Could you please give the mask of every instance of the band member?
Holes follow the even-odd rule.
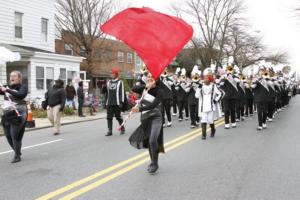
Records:
[[[196,97],[195,94],[197,90],[201,85],[200,83],[200,79],[201,71],[198,70],[198,66],[195,66],[192,72],[192,82],[190,86],[191,87],[188,98],[188,102],[190,111],[191,127],[192,128],[194,128],[199,125],[199,121],[200,121],[198,113],[198,105],[199,101]]]
[[[252,116],[253,116],[253,110],[254,102],[254,98],[251,86],[251,81],[249,80],[245,82],[245,86],[246,100],[246,106],[245,117]]]
[[[183,108],[185,111],[185,119],[188,120],[189,118],[188,101],[188,94],[190,90],[189,84],[187,80],[186,74],[186,70],[183,68],[181,71],[181,72],[178,84],[176,90],[177,88],[177,101],[179,109],[179,121],[182,121],[183,119]]]
[[[267,74],[267,78],[266,79],[269,89],[269,95],[267,105],[268,110],[268,114],[267,118],[269,122],[272,122],[274,117],[275,107],[276,91],[275,86],[273,82],[270,77],[270,74]]]
[[[258,121],[258,125],[257,130],[260,131],[267,128],[266,122],[267,116],[267,101],[269,94],[269,88],[266,79],[265,72],[264,70],[260,70],[260,74],[261,78],[257,79],[259,80],[254,79],[252,86],[254,94],[254,99],[257,106]]]
[[[207,139],[206,138],[206,132],[207,124],[209,124],[211,129],[211,137],[214,137],[216,132],[214,121],[218,119],[219,118],[220,108],[219,103],[218,103],[221,99],[222,94],[221,93],[218,89],[213,82],[213,75],[205,70],[204,75],[204,83],[201,87],[197,89],[195,96],[197,98],[199,98],[199,117],[201,117],[202,137],[203,140]]]
[[[119,79],[119,70],[116,68],[114,68],[113,67],[111,77],[113,79],[108,81],[106,87],[103,88],[103,93],[106,94],[106,101],[107,117],[108,131],[106,135],[107,136],[112,136],[113,118],[114,117],[116,118],[120,125],[123,123],[123,119],[121,115],[123,105],[125,102],[125,94],[124,85],[123,81]],[[124,125],[121,129],[121,134],[125,134],[125,130]]]
[[[237,81],[238,93],[239,94],[237,100],[236,108],[237,116],[236,120],[237,122],[246,120],[245,119],[245,111],[246,97],[245,84],[244,86],[245,77],[242,75],[240,79]]]
[[[177,105],[178,107],[177,98],[177,92],[178,94],[177,88],[176,90],[178,83],[179,85],[179,80],[178,80],[180,72],[181,72],[181,69],[178,67],[176,70],[175,74],[172,77],[173,81],[172,90],[173,99],[172,99],[173,115],[174,116],[178,115],[177,114]]]
[[[166,126],[165,121],[165,114],[166,114],[168,122],[167,123],[167,127],[169,127],[172,125],[171,110],[172,92],[172,88],[173,82],[168,76],[167,68],[163,73],[160,78],[162,84],[161,85],[162,88],[164,93],[163,97],[162,108],[161,112],[162,110],[163,123],[163,127],[165,127]]]
[[[141,104],[131,109],[134,112],[141,112],[141,125],[134,132],[130,137],[129,140],[131,144],[138,149],[143,148],[148,148],[151,160],[151,162],[148,168],[148,172],[152,174],[156,172],[159,169],[158,162],[159,153],[164,153],[163,138],[162,118],[161,111],[161,104],[163,100],[163,91],[160,87],[159,81],[156,82],[153,78],[149,72],[148,76],[147,85],[145,86],[134,86],[132,90],[136,93],[141,94],[144,92],[146,92],[142,101],[141,100]],[[145,90],[146,87],[147,93]]]
[[[235,79],[237,77],[233,76],[233,74],[234,70],[232,66],[233,65],[228,65],[227,69],[227,73],[220,82],[221,88],[225,93],[225,95],[223,99],[223,103],[225,119],[225,129],[229,129],[230,127],[230,122],[231,122],[231,126],[232,128],[236,128],[236,116],[235,114],[236,100],[238,97],[238,92],[237,83]],[[229,117],[230,119],[231,121],[229,121]]]

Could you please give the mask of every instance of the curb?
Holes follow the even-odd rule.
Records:
[[[100,119],[104,119],[107,117],[97,117],[99,118],[84,120],[80,121],[76,121],[70,122],[61,123],[61,126],[69,125],[74,124],[86,122],[100,120]],[[48,125],[48,126],[39,127],[35,128],[28,128],[24,131],[26,132],[29,132],[38,130],[45,129],[53,127],[52,125]]]
[[[76,121],[61,123],[61,127],[62,126],[74,124],[86,122],[100,120],[100,119],[104,119],[107,117],[105,116],[101,117],[100,117],[93,119],[89,119],[80,121]],[[26,127],[25,132],[30,132],[38,130],[47,129],[47,128],[51,128],[54,126],[49,125],[47,126],[40,127],[34,128],[27,128]],[[4,136],[4,134],[2,133],[0,133],[0,137]]]

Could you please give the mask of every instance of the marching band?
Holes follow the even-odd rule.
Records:
[[[187,76],[187,72],[185,68],[177,68],[174,74],[167,71],[167,69],[162,73],[160,78],[161,86],[164,92],[164,97],[162,102],[161,111],[163,119],[163,127],[171,127],[172,123],[172,106],[173,108],[173,118],[178,115],[178,121],[189,120],[191,129],[198,127],[202,123],[203,139],[206,139],[206,125],[210,124],[214,133],[213,122],[224,115],[225,124],[224,129],[236,128],[238,122],[243,121],[248,117],[253,115],[257,111],[258,119],[258,123],[257,130],[260,131],[267,128],[267,122],[272,122],[276,114],[282,111],[289,103],[290,99],[296,88],[296,83],[294,78],[287,75],[280,71],[275,72],[273,68],[260,67],[255,74],[243,74],[237,66],[230,62],[225,69],[219,68],[216,70],[211,67],[207,68],[202,72],[197,65],[192,69],[190,78]],[[142,67],[141,74],[136,84],[145,84],[148,71],[146,67]],[[210,102],[204,101],[208,99],[207,94],[209,94]],[[206,113],[211,111],[211,114]]]

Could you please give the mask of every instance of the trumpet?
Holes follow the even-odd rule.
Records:
[[[143,74],[147,74],[148,72],[148,70],[146,66],[144,65],[143,65],[140,70],[141,73]]]
[[[227,72],[229,73],[233,73],[234,69],[232,65],[228,65],[226,69]]]
[[[162,72],[161,77],[165,78],[166,77],[168,76],[168,72],[166,68],[163,73]]]
[[[198,74],[194,74],[192,77],[192,82],[199,82],[200,80],[200,76]]]
[[[180,77],[180,81],[183,82],[185,82],[187,79],[186,75],[181,75]]]

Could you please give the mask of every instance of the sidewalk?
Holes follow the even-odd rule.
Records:
[[[65,125],[77,123],[102,119],[106,118],[106,112],[98,112],[100,113],[95,113],[95,115],[94,116],[86,115],[86,117],[79,117],[76,115],[72,116],[68,116],[62,117],[61,122],[61,126]],[[26,132],[52,127],[52,126],[48,118],[34,118],[36,127],[34,128],[26,128]],[[1,126],[0,131],[0,136],[2,136],[3,135],[3,131]]]

